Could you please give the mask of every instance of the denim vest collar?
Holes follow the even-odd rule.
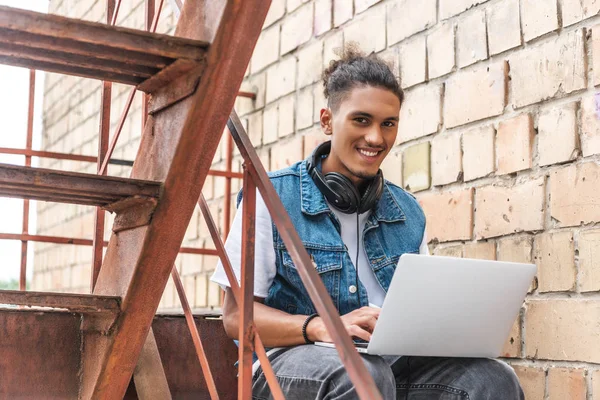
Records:
[[[300,165],[300,179],[301,183],[300,187],[301,209],[304,214],[309,215],[317,215],[331,211],[323,195],[317,187],[307,170],[307,162],[305,159]],[[373,226],[377,226],[379,222],[390,222],[406,221],[406,216],[400,207],[389,188],[387,183],[385,183],[382,195],[371,215],[369,221]]]

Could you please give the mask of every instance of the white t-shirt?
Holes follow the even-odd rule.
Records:
[[[263,199],[257,191],[256,200],[255,241],[255,269],[254,296],[262,298],[266,298],[276,273],[276,260],[273,239],[272,221]],[[367,291],[370,304],[381,307],[386,293],[377,280],[373,271],[369,264],[367,257],[362,245],[362,234],[369,212],[359,215],[359,229],[361,236],[358,244],[359,248],[359,278]],[[242,215],[243,203],[242,201],[235,215],[225,247],[236,276],[239,281],[241,266],[241,247]],[[345,214],[332,207],[330,207],[339,220],[341,228],[341,234],[342,240],[347,247],[350,257],[354,264],[357,250],[356,231],[356,214]],[[230,286],[220,259],[210,280],[220,285],[224,289]],[[420,247],[420,254],[429,254],[425,234]]]

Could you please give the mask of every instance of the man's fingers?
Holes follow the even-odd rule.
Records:
[[[354,337],[357,337],[361,339],[366,341],[370,341],[371,337],[371,334],[367,331],[360,327],[356,325],[351,325],[348,329],[349,334]]]

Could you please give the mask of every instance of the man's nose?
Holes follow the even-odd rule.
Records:
[[[380,127],[379,126],[375,126],[370,129],[365,137],[365,139],[370,146],[375,146],[373,147],[381,146],[384,144],[384,140],[382,131]]]

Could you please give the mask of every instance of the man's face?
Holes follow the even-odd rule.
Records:
[[[331,135],[331,153],[323,162],[323,173],[338,172],[352,180],[354,184],[358,186],[365,180],[374,177],[377,173],[382,162],[394,145],[397,135],[399,114],[401,104],[397,96],[389,90],[370,86],[363,86],[352,89],[341,102],[337,110],[321,109],[321,125],[325,134]]]

